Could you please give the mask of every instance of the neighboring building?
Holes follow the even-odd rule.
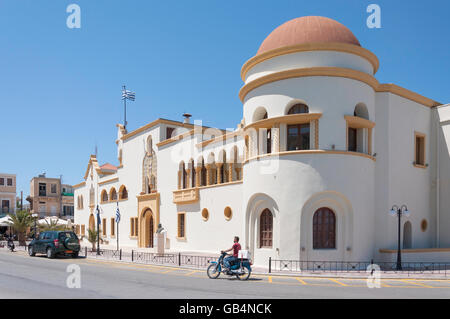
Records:
[[[16,201],[16,174],[8,174],[0,173],[0,218],[4,217],[7,214],[11,213],[15,213]]]
[[[32,179],[30,183],[30,195],[27,199],[30,203],[31,211],[38,213],[40,218],[48,216],[56,216],[65,219],[73,219],[73,188],[69,185],[61,185],[61,180],[58,178],[47,178],[44,173]]]
[[[84,233],[88,227],[95,227],[95,207],[100,206],[103,237],[112,241],[118,233],[114,219],[118,204],[121,212],[120,245],[135,247],[153,247],[155,232],[160,222],[167,231],[167,248],[173,251],[198,251],[216,253],[231,246],[234,235],[240,236],[242,246],[250,250],[257,265],[267,265],[267,258],[312,261],[368,261],[392,255],[392,251],[379,251],[384,248],[393,249],[397,247],[397,220],[388,215],[392,205],[407,204],[412,217],[402,219],[402,248],[420,248],[426,252],[432,247],[450,247],[450,185],[450,105],[442,106],[435,101],[393,84],[381,84],[374,76],[379,66],[378,58],[362,46],[350,30],[336,21],[321,17],[303,17],[288,22],[277,28],[265,39],[256,55],[244,64],[241,74],[244,84],[239,94],[243,107],[243,119],[234,131],[205,128],[188,123],[159,119],[131,132],[118,124],[117,150],[119,165],[99,165],[96,156],[90,156],[83,182],[75,186],[75,222],[78,232]],[[430,256],[425,253],[415,258],[423,260]]]

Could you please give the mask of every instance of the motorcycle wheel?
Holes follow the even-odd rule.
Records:
[[[251,272],[249,268],[245,267],[244,267],[241,269],[242,273],[238,274],[236,274],[236,277],[240,280],[244,281],[249,279]]]
[[[216,264],[210,264],[207,269],[207,274],[210,279],[217,279],[220,275],[220,271],[216,268],[218,268],[218,265]]]

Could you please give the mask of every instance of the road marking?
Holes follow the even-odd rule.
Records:
[[[427,285],[417,282],[407,279],[404,280],[402,280],[402,282],[409,283],[411,284],[420,286],[426,288],[437,288],[432,286]]]
[[[335,279],[329,278],[328,278],[329,280],[338,284],[345,287],[348,287],[348,285],[341,282]]]
[[[195,271],[192,271],[188,273],[184,274],[184,276],[190,276],[194,274],[201,272],[197,270],[193,270]]]
[[[268,282],[271,283],[272,283],[272,276],[268,276]]]
[[[303,280],[298,277],[295,277],[295,279],[304,285],[307,285],[307,283]]]

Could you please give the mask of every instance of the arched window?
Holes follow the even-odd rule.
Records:
[[[272,248],[273,242],[273,216],[270,210],[269,209],[265,209],[261,214],[260,219],[260,248]]]
[[[191,181],[190,185],[192,189],[193,188],[197,186],[196,183],[196,172],[194,160],[192,159],[190,163],[191,169],[191,173],[190,171],[191,177],[190,175]]]
[[[128,199],[128,193],[126,187],[123,185],[122,185],[119,191],[119,199],[123,200]]]
[[[90,206],[94,206],[95,204],[95,191],[93,186],[91,185],[90,191],[89,204]]]
[[[80,199],[80,208],[83,209],[84,208],[83,197],[81,194]]]
[[[110,200],[112,201],[116,201],[117,199],[117,193],[114,187],[110,190]]]
[[[313,220],[313,249],[336,249],[336,218],[334,213],[331,209],[327,208],[320,208],[314,213]]]
[[[358,103],[355,107],[354,112],[354,116],[363,118],[369,120],[369,115],[368,110],[365,104],[363,103]]]
[[[297,114],[309,113],[309,109],[307,105],[299,103],[292,106],[288,111],[288,115]]]
[[[108,200],[108,194],[106,190],[103,190],[101,194],[101,201],[103,202],[107,202]]]
[[[263,107],[258,107],[253,114],[253,119],[252,117],[253,122],[254,122],[269,118],[268,117],[268,114],[266,109]]]

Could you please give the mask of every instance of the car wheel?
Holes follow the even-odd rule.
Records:
[[[51,247],[49,247],[46,252],[47,258],[51,259],[54,258],[54,253]]]
[[[72,258],[78,258],[79,254],[79,252],[75,252],[72,254]]]
[[[35,256],[35,252],[33,246],[29,246],[28,249],[29,256],[33,256],[31,257]]]

